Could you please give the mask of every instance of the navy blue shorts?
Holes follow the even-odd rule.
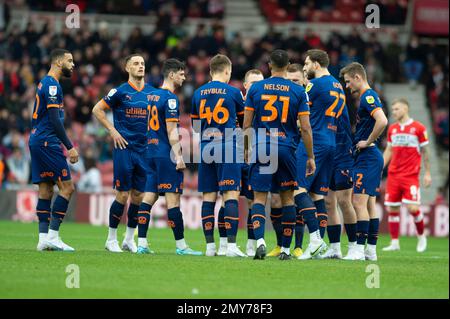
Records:
[[[259,163],[258,160],[250,165],[250,169],[249,173],[250,177],[250,184],[251,190],[261,192],[276,192],[288,190],[295,190],[299,187],[296,178],[297,174],[295,153],[295,149],[290,147],[278,146],[278,154],[277,158],[278,164],[275,172],[270,172],[268,168],[272,163]]]
[[[145,163],[145,151],[141,152],[137,152],[127,148],[125,149],[114,149],[113,152],[114,174],[114,180],[113,187],[119,191],[129,191],[130,189],[134,189],[140,192],[144,192],[145,188],[147,172],[147,166]]]
[[[370,196],[378,196],[383,170],[384,161],[382,153],[376,146],[372,146],[357,153],[356,156],[353,171],[353,192],[356,194],[366,194]]]
[[[47,145],[46,144],[29,146],[30,150],[32,169],[31,168],[32,178],[32,183],[37,184],[43,182],[51,182],[56,183],[58,180],[63,181],[71,180],[71,176],[67,161],[64,155],[60,145]]]
[[[176,171],[176,164],[172,162],[171,158],[147,158],[146,160],[148,164],[147,179],[145,187],[145,192],[149,192],[162,194],[167,193],[182,193],[183,185],[183,181],[184,175],[182,171]]]
[[[335,147],[327,146],[314,146],[314,151],[316,170],[314,175],[306,177],[306,168],[307,154],[303,142],[300,142],[296,152],[298,181],[299,186],[306,189],[309,192],[320,195],[327,195],[332,175],[335,152]]]
[[[242,163],[208,163],[200,162],[199,167],[198,188],[199,192],[237,191],[241,191],[241,185]]]
[[[332,174],[329,188],[333,191],[347,190],[353,188],[353,167],[354,163],[353,158],[351,154],[346,153],[339,156],[336,154],[334,162],[334,166]]]
[[[353,188],[353,172],[352,168],[348,169],[335,168],[333,172],[332,171],[332,175],[329,187],[331,191],[338,191],[345,190]]]

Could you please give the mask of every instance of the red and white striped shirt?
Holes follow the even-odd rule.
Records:
[[[391,125],[388,130],[388,143],[392,148],[392,155],[388,171],[388,175],[405,176],[419,175],[421,164],[421,148],[429,143],[426,128],[422,123],[421,123],[412,119],[403,124],[397,123]]]

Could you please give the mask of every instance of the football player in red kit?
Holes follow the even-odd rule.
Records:
[[[392,106],[392,113],[396,122],[389,127],[388,134],[388,145],[384,153],[384,166],[389,165],[385,201],[389,214],[388,220],[391,237],[391,244],[382,250],[387,251],[400,250],[399,236],[400,207],[402,203],[406,205],[409,213],[413,216],[417,231],[418,239],[417,252],[425,252],[427,244],[424,228],[423,215],[420,210],[420,192],[419,179],[421,164],[421,160],[423,155],[425,171],[423,183],[424,187],[429,187],[431,184],[430,164],[428,150],[426,146],[429,143],[425,126],[409,117],[409,102],[405,99],[401,98],[393,101]]]

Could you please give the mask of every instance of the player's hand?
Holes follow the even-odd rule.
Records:
[[[306,164],[306,176],[310,176],[314,174],[316,170],[316,167],[314,158],[308,158]]]
[[[68,149],[68,154],[70,163],[74,164],[78,162],[79,155],[76,149],[74,147],[69,150]]]
[[[115,148],[125,149],[127,147],[128,143],[121,135],[116,129],[112,129],[110,133],[110,134],[113,139]]]
[[[426,173],[425,173],[423,181],[424,187],[427,188],[431,186],[432,182],[431,174],[428,172]]]
[[[178,156],[177,158],[176,165],[176,170],[184,170],[186,167],[185,163],[182,156]]]
[[[366,142],[368,141],[362,141],[364,140],[360,141],[359,141],[356,146],[356,149],[359,151],[368,147],[370,145]]]

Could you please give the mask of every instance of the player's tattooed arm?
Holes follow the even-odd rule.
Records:
[[[431,186],[432,182],[431,174],[430,169],[429,150],[427,146],[422,146],[421,149],[421,154],[423,159],[425,171],[424,176],[423,182],[425,187],[427,188]]]
[[[174,153],[176,162],[176,169],[178,170],[182,170],[186,168],[186,166],[183,159],[181,145],[179,139],[178,123],[176,122],[166,122],[168,136],[170,145],[171,145],[172,151]]]
[[[384,164],[383,168],[384,168],[388,165],[391,160],[392,156],[392,146],[389,144],[388,144],[383,154]]]
[[[102,99],[95,105],[92,112],[97,119],[108,131],[113,139],[115,148],[125,149],[128,144],[128,143],[114,127],[114,125],[108,120],[106,116],[106,112],[109,108],[109,107],[103,99]]]

